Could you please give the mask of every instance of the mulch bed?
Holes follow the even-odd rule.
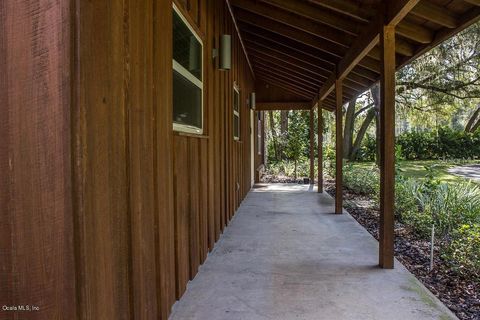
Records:
[[[474,281],[463,277],[457,273],[453,272],[446,262],[441,258],[438,246],[434,246],[434,267],[432,271],[429,270],[430,260],[430,242],[419,238],[416,234],[403,224],[395,222],[395,250],[396,258],[412,273],[435,295],[462,320],[480,320],[480,283]],[[378,228],[379,212],[370,199],[363,195],[356,193],[351,190],[344,188],[343,193],[346,207],[351,215],[378,240]],[[335,188],[333,180],[325,180],[325,189],[330,195],[334,196]]]

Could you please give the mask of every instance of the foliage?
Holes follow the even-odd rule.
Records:
[[[438,180],[435,166],[426,166],[426,176],[424,180],[419,180],[402,175],[401,169],[397,168],[397,173],[395,183],[395,214],[397,219],[405,224],[422,237],[428,239],[431,233],[431,228],[434,223],[437,237],[442,245],[441,249],[443,256],[452,266],[456,270],[465,275],[470,275],[478,278],[480,274],[480,187],[470,182],[454,183],[445,183]],[[359,166],[355,164],[349,164],[344,167],[344,183],[346,187],[360,194],[370,196],[378,205],[379,193],[379,173],[375,165],[369,166]]]
[[[407,132],[399,135],[396,139],[396,160],[425,160],[448,159],[476,159],[480,158],[480,129],[473,133],[460,130],[454,130],[448,127],[441,127],[436,130],[421,132]],[[376,157],[376,141],[374,136],[367,134],[357,155],[357,161],[363,162],[366,161],[374,161]],[[334,153],[333,146],[327,146],[328,153]]]
[[[379,183],[379,174],[378,169],[374,166],[367,168],[356,167],[351,164],[347,164],[349,165],[344,166],[343,175],[343,182],[346,187],[364,195],[374,195],[378,193]]]
[[[466,276],[472,276],[480,281],[480,224],[476,223],[471,225],[467,224],[462,225],[452,233],[452,240],[446,250],[444,251],[443,256],[447,261],[451,261],[452,267],[458,272]]]
[[[376,155],[376,141],[375,137],[369,134],[367,134],[364,139],[356,159],[358,161],[375,161]]]

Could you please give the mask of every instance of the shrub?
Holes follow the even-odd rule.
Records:
[[[404,222],[404,216],[410,214],[418,212],[419,208],[418,203],[416,198],[416,194],[418,191],[418,184],[414,180],[410,178],[406,178],[399,174],[397,174],[395,184],[395,215],[400,221]]]
[[[407,132],[398,136],[396,142],[401,148],[402,157],[408,160],[454,159],[460,159],[464,158],[475,159],[480,157],[480,129],[474,133],[470,133],[452,129],[448,127],[440,127],[436,130],[424,132]]]
[[[370,168],[362,168],[356,167],[351,164],[347,164],[349,165],[344,166],[343,179],[345,186],[359,193],[366,195],[374,195],[378,193],[379,181],[379,175],[378,170],[374,165]]]
[[[443,183],[438,185],[433,191],[425,188],[420,188],[416,195],[422,212],[418,214],[430,217],[422,219],[425,223],[429,218],[435,225],[438,234],[444,239],[448,239],[452,231],[464,224],[480,223],[480,188],[472,183],[466,181],[465,183],[451,184]],[[419,233],[424,233],[425,226],[421,225],[417,226]]]
[[[453,268],[458,272],[467,276],[473,276],[480,282],[480,224],[465,224],[452,233],[452,240],[446,250],[444,251],[443,256],[446,260],[450,262]]]

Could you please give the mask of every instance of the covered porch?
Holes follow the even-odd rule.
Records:
[[[346,212],[341,215],[332,214],[335,210],[335,201],[326,193],[317,193],[313,186],[288,184],[266,184],[256,186],[246,197],[235,216],[195,278],[189,283],[185,294],[174,307],[170,319],[247,319],[251,320],[266,319],[457,319],[453,314],[397,261],[395,269],[390,271],[378,268],[378,242]]]

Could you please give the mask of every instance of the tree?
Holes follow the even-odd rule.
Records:
[[[476,131],[480,126],[480,102],[470,117],[466,125],[465,130],[466,132],[470,132],[472,133]]]
[[[273,145],[274,155],[276,160],[278,160],[280,159],[279,154],[278,142],[275,125],[274,116],[274,111],[269,111],[269,124],[271,131],[271,140]]]
[[[285,153],[289,159],[294,161],[294,178],[297,179],[298,163],[301,157],[304,153],[307,146],[308,141],[305,137],[305,132],[308,131],[308,119],[306,122],[303,112],[290,112],[290,120],[289,129],[287,135]]]

